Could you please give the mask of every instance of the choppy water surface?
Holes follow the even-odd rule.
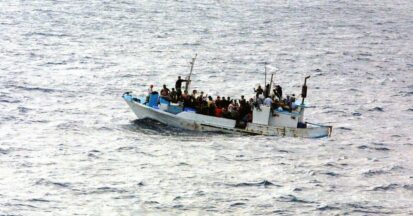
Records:
[[[197,3],[189,1],[0,1],[0,215],[143,215],[147,214],[252,215],[349,214],[353,215],[413,214],[413,140],[413,52],[413,5],[412,1],[238,1],[206,1]],[[309,82],[309,102],[318,108],[306,112],[309,121],[334,125],[334,137],[322,139],[305,139],[192,133],[146,121],[138,121],[120,97],[124,91],[144,91],[149,84],[172,84],[178,75],[187,75],[189,60],[196,52],[198,56],[194,72],[194,87],[210,93],[228,96],[251,95],[252,87],[264,79],[263,62],[269,62],[277,83],[281,83],[287,93],[297,93],[305,75],[313,75]]]

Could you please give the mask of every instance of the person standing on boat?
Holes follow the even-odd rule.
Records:
[[[263,90],[261,87],[261,84],[260,86],[259,84],[257,89],[254,88],[254,92],[256,92],[256,98],[260,97],[258,96],[262,94],[263,94],[264,91]]]
[[[220,102],[220,107],[224,108],[228,108],[229,103],[227,101],[225,97],[223,96]]]
[[[208,114],[212,116],[215,116],[215,109],[216,107],[212,97],[210,96],[208,96],[207,107],[208,105]]]
[[[276,85],[276,87],[274,91],[275,95],[277,96],[279,100],[282,100],[282,89],[280,85]]]
[[[270,87],[271,89],[270,84],[267,84],[265,87],[264,93],[264,97],[267,98],[269,97],[270,93]]]
[[[247,103],[245,98],[244,95],[241,95],[240,103],[241,104],[239,105],[244,107],[246,104]]]
[[[183,81],[184,82],[188,82],[188,80],[181,79],[181,76],[178,76],[178,80],[176,81],[175,88],[177,92],[178,96],[179,97],[180,97],[182,93],[182,88],[181,90],[182,86]]]
[[[227,97],[227,102],[226,107],[228,107],[230,103],[232,103],[233,102],[231,98],[229,97]]]
[[[216,107],[218,108],[222,108],[222,102],[219,95],[218,97],[217,95],[215,102]]]

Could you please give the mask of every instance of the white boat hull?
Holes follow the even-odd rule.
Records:
[[[315,138],[330,136],[332,128],[329,126],[319,126],[303,128],[282,127],[278,127],[252,123],[248,123],[246,129],[235,128],[235,120],[220,118],[192,113],[183,112],[176,115],[159,109],[155,109],[138,102],[124,98],[128,105],[139,119],[143,119],[147,118],[159,121],[167,125],[190,130],[201,131],[223,132],[230,133],[243,133],[264,135],[273,136],[287,136],[292,137]]]
[[[167,112],[149,107],[145,105],[135,102],[126,100],[127,103],[132,110],[139,119],[147,119],[145,118],[156,120],[167,125],[171,126],[190,130],[203,131],[210,131],[212,132],[223,131],[214,127],[210,127],[199,122],[193,121],[195,120],[186,119],[176,116],[178,115],[171,114]]]

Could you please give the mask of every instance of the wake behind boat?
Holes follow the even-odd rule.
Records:
[[[255,91],[256,97],[246,101],[242,95],[240,100],[233,100],[223,97],[223,101],[218,95],[214,101],[211,96],[205,97],[202,91],[199,96],[195,89],[190,96],[188,90],[195,59],[196,58],[192,58],[190,75],[184,80],[179,77],[174,88],[171,92],[165,85],[160,94],[153,90],[153,86],[151,85],[148,95],[136,95],[131,92],[125,92],[122,96],[131,109],[139,119],[149,118],[171,126],[192,130],[201,131],[255,134],[273,136],[284,136],[310,138],[317,138],[330,136],[332,131],[332,126],[328,126],[306,122],[304,120],[304,110],[307,108],[304,102],[307,95],[307,87],[306,83],[309,76],[305,78],[300,101],[293,96],[282,97],[282,90],[280,86],[274,86],[272,80],[269,84],[265,83],[265,90],[259,86]],[[186,83],[184,91],[181,87],[184,82]]]

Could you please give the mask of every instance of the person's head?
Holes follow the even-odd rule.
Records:
[[[230,101],[230,97],[227,97],[227,100]]]
[[[193,90],[193,92],[192,92],[194,95],[197,94],[197,90]]]
[[[181,78],[181,76],[178,76],[178,80],[182,79]]]
[[[212,97],[210,96],[207,97],[209,98],[207,99],[212,100]]]
[[[172,91],[175,91],[175,88],[172,88]]]
[[[202,91],[199,93],[202,95],[205,93]]]
[[[215,99],[220,100],[220,96],[216,96],[218,97]]]
[[[153,88],[153,85],[151,83],[150,88]]]
[[[241,99],[244,99],[244,95],[241,95]]]
[[[188,91],[186,90],[183,91],[185,92],[183,93],[188,94]]]
[[[166,85],[164,83],[163,88],[166,88]]]

